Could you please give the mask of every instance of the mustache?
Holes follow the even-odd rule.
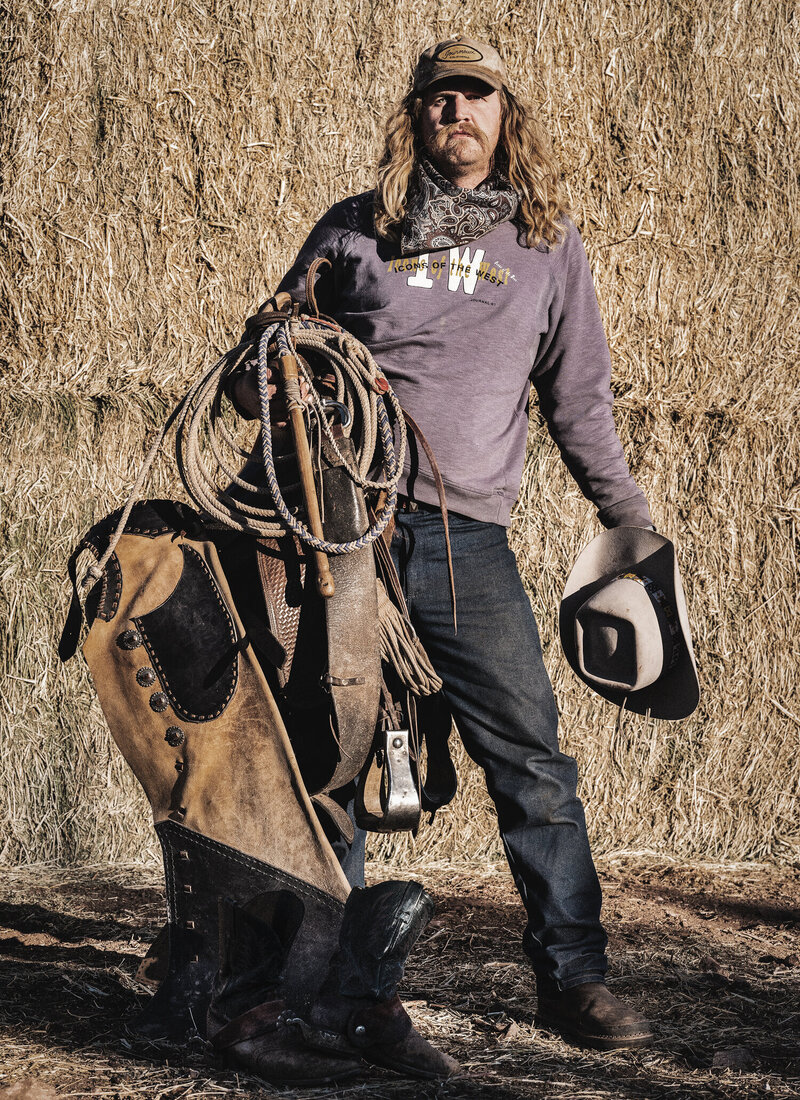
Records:
[[[471,135],[487,153],[490,149],[490,143],[487,135],[474,124],[467,121],[450,124],[442,128],[433,137],[431,143],[436,149],[443,148],[455,132]]]

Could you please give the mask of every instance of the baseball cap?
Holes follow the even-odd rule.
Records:
[[[505,68],[499,53],[488,43],[458,35],[430,47],[421,54],[414,72],[413,91],[419,94],[436,81],[455,76],[467,76],[483,81],[498,91],[506,84]]]

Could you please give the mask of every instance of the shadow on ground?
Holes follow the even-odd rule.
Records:
[[[676,867],[629,860],[602,867],[612,963],[613,990],[656,1018],[659,1038],[650,1050],[607,1055],[577,1050],[534,1026],[534,982],[520,951],[521,910],[505,871],[468,867],[421,869],[419,875],[437,899],[437,913],[408,965],[403,996],[421,1031],[461,1061],[464,1071],[458,1078],[432,1086],[373,1070],[349,1087],[281,1092],[282,1096],[392,1097],[601,1098],[636,1100],[665,1097],[796,1097],[800,1092],[800,965],[798,933],[799,876],[793,869]],[[269,1096],[277,1091],[264,1083],[213,1065],[199,1036],[182,1047],[144,1044],[124,1030],[147,996],[133,979],[138,963],[163,920],[162,889],[153,870],[113,868],[108,873],[19,871],[7,875],[0,908],[0,987],[5,993],[0,1011],[4,1055],[0,1086],[25,1077],[40,1080],[71,1096],[140,1097]],[[385,869],[373,867],[373,878],[388,876]]]

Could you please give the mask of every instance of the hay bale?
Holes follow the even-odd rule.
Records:
[[[58,667],[53,648],[66,602],[63,563],[83,528],[123,500],[148,434],[201,367],[232,343],[243,319],[274,286],[311,224],[333,200],[371,186],[383,119],[421,46],[456,29],[490,37],[505,54],[518,91],[533,100],[554,137],[593,268],[613,356],[618,425],[635,474],[651,501],[658,527],[677,542],[689,599],[704,693],[698,714],[672,726],[614,712],[574,678],[560,657],[555,630],[557,603],[567,570],[597,526],[536,420],[512,536],[542,629],[546,658],[561,706],[566,747],[579,758],[596,849],[654,848],[683,857],[797,859],[798,737],[798,402],[797,95],[798,25],[781,0],[735,7],[526,1],[510,10],[492,3],[405,0],[398,6],[296,3],[237,3],[203,8],[168,1],[43,6],[20,0],[3,17],[4,60],[0,75],[0,319],[2,439],[3,687],[0,800],[3,862],[137,858],[154,845],[144,801],[112,747],[80,662]],[[388,854],[495,858],[501,853],[481,777],[461,758],[462,793],[431,830],[377,845]],[[162,465],[151,492],[169,492],[173,471]]]

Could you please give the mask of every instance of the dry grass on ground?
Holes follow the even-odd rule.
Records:
[[[658,1020],[658,1040],[651,1050],[610,1055],[581,1051],[535,1028],[530,974],[519,952],[520,907],[506,870],[485,865],[430,866],[418,874],[437,899],[437,913],[409,962],[403,995],[421,1031],[463,1062],[463,1074],[437,1087],[374,1071],[346,1089],[280,1091],[287,1099],[318,1096],[371,1100],[407,1097],[517,1100],[661,1100],[666,1097],[740,1100],[767,1096],[788,1100],[800,1094],[800,872],[761,865],[689,865],[628,856],[601,862],[612,963],[612,988]],[[212,1066],[197,1039],[186,1049],[147,1045],[124,1037],[123,1028],[141,993],[131,975],[164,916],[160,873],[151,867],[95,867],[72,871],[33,868],[6,873],[0,904],[0,979],[4,992],[0,1021],[3,1049],[0,1089],[24,1078],[54,1087],[59,1097],[164,1100],[277,1096],[278,1091],[252,1078]],[[372,864],[371,879],[388,873]]]

